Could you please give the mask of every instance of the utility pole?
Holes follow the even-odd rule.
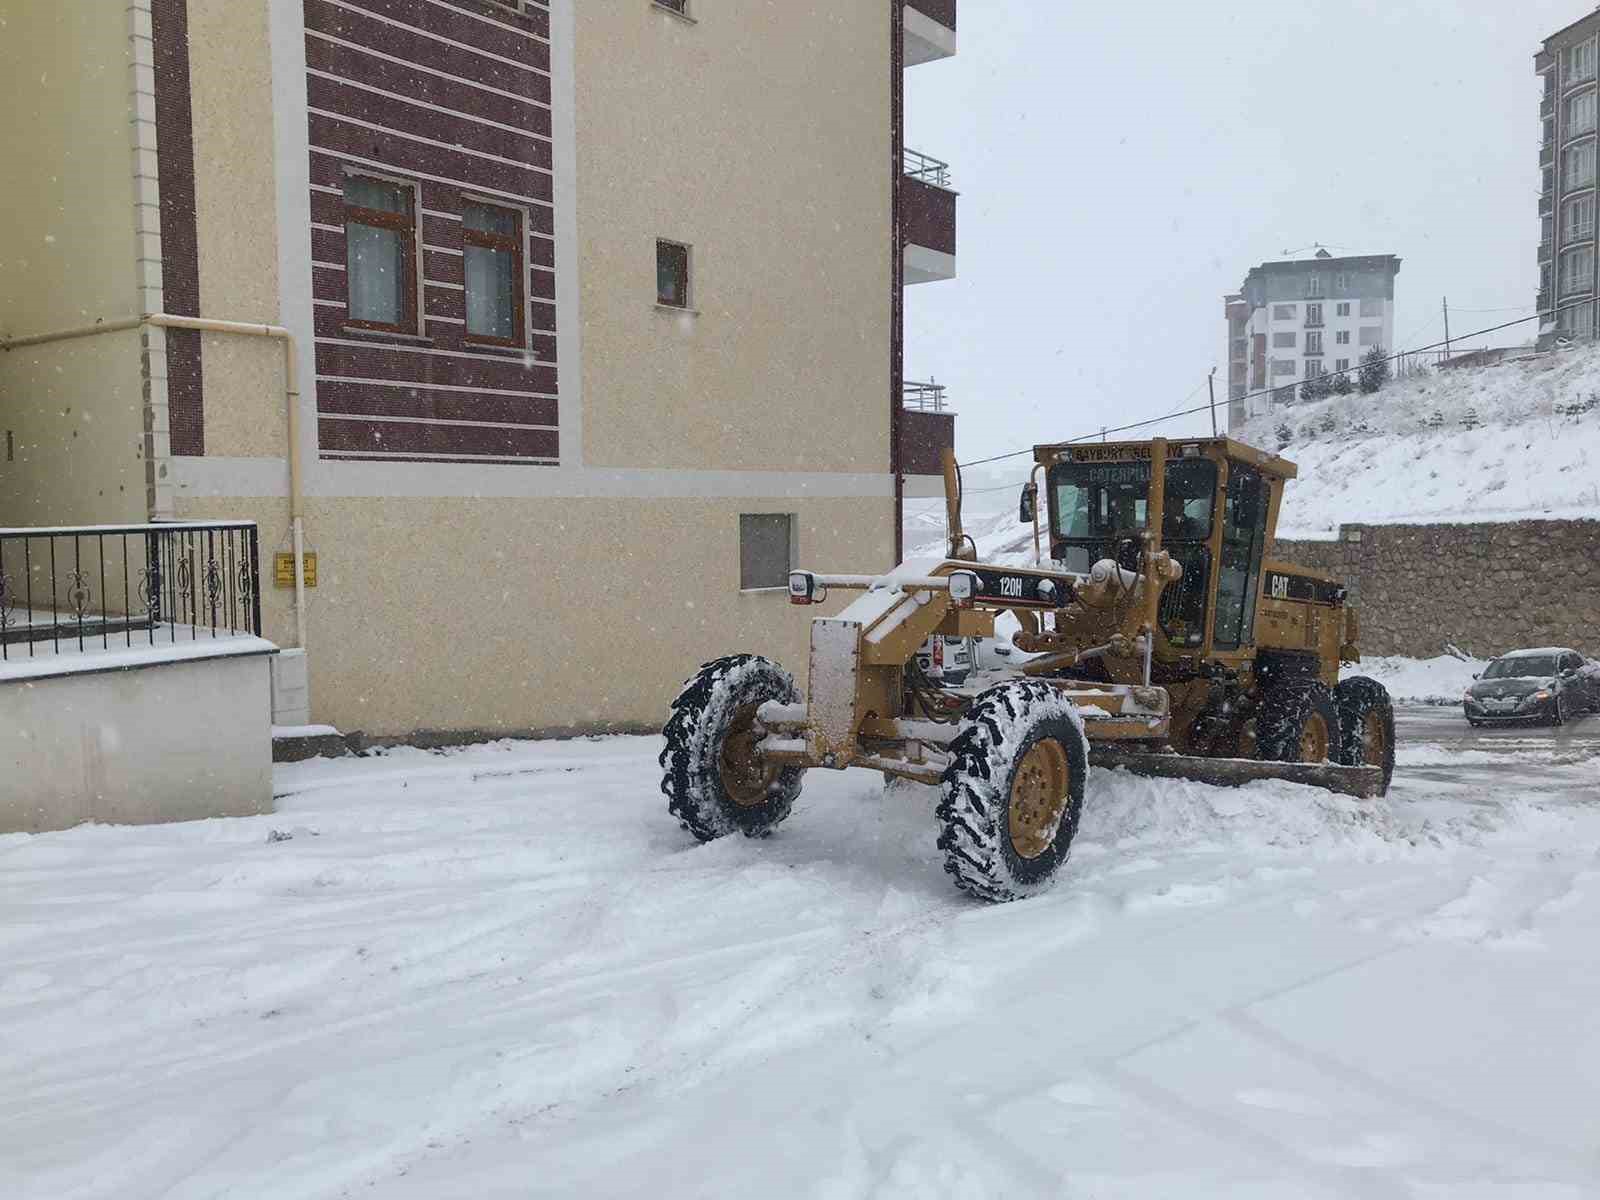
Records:
[[[1449,322],[1448,301],[1447,297],[1443,297],[1443,310],[1445,341],[1445,357],[1447,362],[1451,355]]]
[[[1214,365],[1208,376],[1208,386],[1210,401],[1210,414],[1213,439],[1218,435],[1215,407],[1214,378],[1217,369]]]

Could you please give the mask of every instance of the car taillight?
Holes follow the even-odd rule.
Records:
[[[942,668],[944,661],[944,644],[942,638],[935,638],[933,645],[933,663],[936,668]]]

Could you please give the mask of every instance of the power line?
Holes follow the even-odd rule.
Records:
[[[1105,428],[1057,442],[1045,443],[1050,445],[1071,444],[1113,432],[1124,432],[1160,424],[1176,418],[1209,411],[1209,404],[1115,427]],[[1453,338],[1452,341],[1461,341],[1482,336],[1510,328],[1573,308],[1595,304],[1591,298],[1566,303],[1544,312],[1539,312]],[[960,464],[965,468],[1032,454],[1035,448],[1029,447]],[[1380,360],[1385,363],[1392,363],[1414,355],[1441,348],[1445,343],[1438,342],[1394,354]],[[1266,387],[1229,400],[1230,404],[1278,392],[1281,387]],[[1328,378],[1359,373],[1362,368],[1358,366],[1325,373]]]

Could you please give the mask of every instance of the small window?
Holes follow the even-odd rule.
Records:
[[[1306,305],[1305,323],[1307,327],[1317,327],[1324,325],[1323,308],[1322,303],[1310,303]]]
[[[1344,292],[1348,290],[1349,286],[1349,275],[1345,272],[1338,272],[1335,277],[1335,290],[1338,292]]]
[[[1306,335],[1305,353],[1309,355],[1319,355],[1323,354],[1322,331],[1308,331]]]
[[[1308,277],[1307,290],[1307,296],[1312,297],[1321,297],[1324,293],[1324,280],[1322,276],[1318,274],[1312,274]]]
[[[658,305],[687,309],[690,305],[690,248],[684,244],[662,240],[657,240]]]
[[[1349,317],[1351,313],[1351,305],[1348,302],[1344,303],[1340,303],[1336,305],[1336,316],[1341,317]]]
[[[1350,360],[1346,358],[1342,359],[1336,359],[1336,371],[1341,373],[1349,371],[1350,366]]]
[[[1346,345],[1350,344],[1350,332],[1347,330],[1341,330],[1336,332],[1335,336],[1336,344],[1341,345]]]
[[[516,210],[469,201],[463,204],[462,223],[464,248],[466,335],[471,340],[506,346],[519,346],[524,343],[522,217]]]
[[[1306,363],[1305,378],[1309,380],[1320,378],[1324,373],[1323,362],[1319,359],[1308,359]]]
[[[345,180],[344,201],[347,254],[347,298],[349,323],[357,327],[398,332],[416,332],[416,249],[414,192],[407,185],[352,175]]]
[[[787,588],[789,574],[795,565],[794,544],[794,517],[790,514],[741,514],[740,519],[740,590]]]

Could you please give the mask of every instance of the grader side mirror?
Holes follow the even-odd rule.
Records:
[[[1032,523],[1037,517],[1037,484],[1031,481],[1023,486],[1021,493],[1019,505],[1019,523]]]

